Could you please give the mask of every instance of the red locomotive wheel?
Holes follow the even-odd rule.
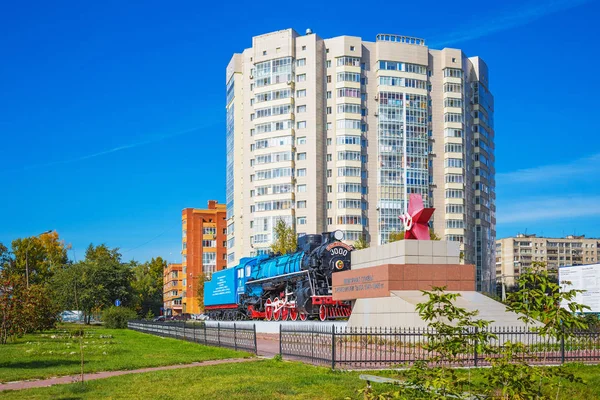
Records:
[[[271,321],[273,317],[273,309],[271,300],[270,298],[266,300],[265,305],[265,318],[267,321]]]
[[[273,311],[273,320],[278,321],[281,319],[281,313],[282,315],[281,309],[279,305],[279,300],[277,297],[273,300],[273,304],[272,306],[274,310]]]
[[[306,321],[308,317],[308,314],[301,312],[300,311],[299,316],[300,320],[302,321]]]
[[[290,320],[295,321],[297,321],[298,317],[298,310],[294,307],[289,310],[289,314]]]
[[[281,313],[281,320],[283,321],[287,321],[289,316],[289,309],[285,307],[283,307]]]
[[[319,309],[319,317],[320,321],[325,321],[327,318],[327,308],[325,305],[321,305]]]

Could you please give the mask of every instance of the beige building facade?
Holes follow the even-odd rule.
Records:
[[[600,254],[598,250],[600,239],[589,238],[571,235],[564,238],[554,238],[538,237],[534,234],[519,234],[515,237],[504,238],[496,240],[496,277],[498,282],[504,281],[505,285],[510,286],[514,285],[515,281],[522,272],[532,267],[534,262],[545,262],[548,271],[558,273],[558,268],[562,266],[593,264],[598,262]]]
[[[324,39],[308,31],[305,36],[290,29],[253,37],[252,47],[233,55],[226,72],[227,104],[227,182],[228,266],[236,265],[240,258],[267,252],[273,240],[273,227],[279,218],[294,227],[299,235],[340,229],[350,244],[363,235],[372,246],[387,243],[391,233],[403,230],[399,215],[406,212],[408,195],[419,192],[427,204],[436,208],[432,226],[436,233],[446,240],[459,242],[466,263],[476,264],[477,290],[489,290],[494,284],[495,192],[493,98],[489,90],[487,66],[479,57],[467,57],[458,49],[433,50],[427,47],[423,39],[396,35],[377,35],[375,42],[363,41],[360,37],[346,36]]]

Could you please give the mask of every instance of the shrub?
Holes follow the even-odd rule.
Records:
[[[127,328],[127,322],[136,318],[137,314],[132,310],[128,308],[122,307],[117,307],[113,306],[104,310],[102,317],[106,327],[116,329],[122,329]]]

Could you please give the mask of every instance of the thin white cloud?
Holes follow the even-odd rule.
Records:
[[[192,133],[216,125],[215,123],[189,129],[173,133],[152,136],[145,140],[119,146],[109,149],[94,153],[68,159],[60,160],[44,163],[27,165],[17,169],[10,170],[10,171],[23,170],[28,170],[49,167],[57,165],[68,164],[82,161],[121,151],[139,147],[186,134]]]
[[[500,225],[527,222],[554,220],[562,220],[571,218],[586,217],[596,217],[600,216],[600,196],[590,196],[588,197],[574,194],[566,197],[564,195],[540,198],[533,198],[522,201],[516,200],[506,204],[498,204],[498,210],[497,223]]]
[[[519,8],[512,9],[487,21],[479,19],[477,24],[468,25],[459,30],[445,35],[440,41],[433,40],[431,46],[434,47],[440,47],[471,40],[486,36],[498,32],[507,30],[528,24],[545,16],[563,11],[591,2],[592,0],[551,0],[553,1],[536,2],[534,3],[530,2],[525,4]]]
[[[497,186],[513,184],[555,183],[561,180],[571,179],[572,180],[593,180],[598,181],[600,174],[600,153],[585,157],[567,163],[548,165],[524,169],[503,173],[496,174]]]

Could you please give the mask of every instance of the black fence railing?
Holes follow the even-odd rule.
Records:
[[[280,325],[280,353],[282,357],[342,368],[388,368],[409,365],[417,361],[431,361],[437,355],[426,349],[427,335],[434,332],[425,328],[341,328],[333,326],[309,326],[305,327]],[[557,339],[543,336],[531,329],[519,328],[498,327],[488,330],[497,337],[488,343],[493,351],[482,353],[475,344],[448,364],[455,366],[487,366],[507,342],[524,344],[523,352],[515,356],[519,360],[534,364],[559,364],[567,362],[600,362],[600,331],[577,331]],[[474,333],[466,331],[465,336]]]
[[[177,321],[171,322],[154,322],[141,320],[139,321],[128,321],[128,328],[137,331],[151,334],[159,336],[185,340],[205,345],[223,347],[257,353],[256,330],[255,325],[249,326],[224,325],[219,323],[215,326],[207,326],[203,323],[189,323]]]

